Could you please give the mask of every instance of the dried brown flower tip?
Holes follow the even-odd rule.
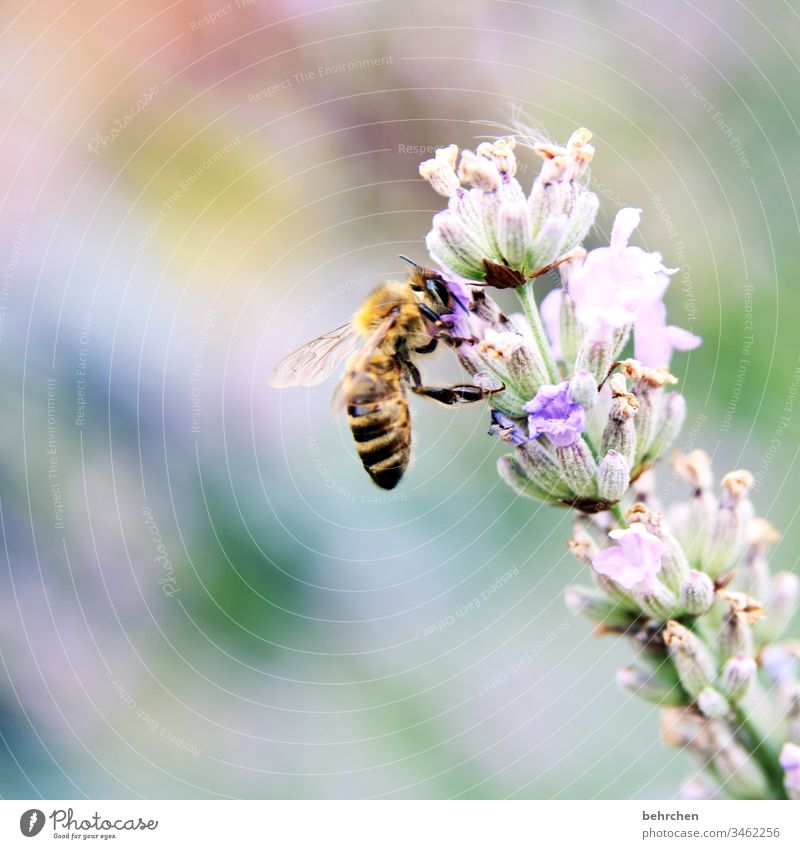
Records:
[[[763,518],[759,517],[755,517],[750,522],[747,529],[747,544],[754,546],[765,546],[777,542],[780,538],[780,534],[774,526],[770,522]]]
[[[675,384],[679,381],[675,376],[670,373],[668,367],[664,366],[657,368],[652,368],[641,365],[638,360],[628,358],[618,363],[618,367],[621,372],[633,381],[641,383],[650,388],[660,388],[668,384]]]
[[[724,489],[729,493],[731,497],[737,501],[745,497],[754,484],[754,477],[748,470],[740,469],[728,473],[722,479],[721,484]]]
[[[628,391],[625,378],[622,374],[616,373],[609,380],[609,385],[612,393],[612,397],[616,403],[613,403],[612,412],[620,418],[629,418],[636,414],[639,407],[639,402],[635,395]]]
[[[734,591],[722,590],[717,593],[725,602],[729,604],[731,614],[737,614],[742,616],[747,623],[754,624],[760,620],[764,614],[763,607],[759,601],[748,595],[742,592]]]
[[[676,473],[696,489],[704,490],[710,488],[712,481],[711,459],[707,453],[701,449],[696,449],[687,454],[677,451],[672,455],[671,464]]]

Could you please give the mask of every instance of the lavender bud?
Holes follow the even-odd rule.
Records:
[[[628,488],[630,476],[629,466],[624,456],[615,450],[611,450],[602,459],[599,466],[597,476],[597,489],[599,497],[604,501],[617,502],[623,497]]]
[[[722,591],[718,595],[729,604],[729,609],[723,620],[717,642],[721,659],[726,659],[738,654],[751,656],[755,653],[753,632],[750,626],[760,620],[763,614],[763,609],[758,601],[740,592]]]
[[[624,456],[631,468],[635,460],[636,448],[636,434],[635,425],[633,420],[639,408],[639,403],[636,397],[627,391],[624,376],[615,373],[609,381],[612,397],[611,407],[607,424],[604,431],[601,444],[601,451],[616,450]]]
[[[575,316],[575,303],[566,290],[562,293],[560,313],[560,326],[561,346],[564,359],[568,364],[574,363],[586,332]],[[564,276],[562,271],[562,281]]]
[[[594,405],[597,399],[598,391],[597,385],[593,377],[586,370],[578,370],[569,382],[568,395],[569,400],[578,404],[586,411],[590,410]]]
[[[455,169],[458,153],[458,148],[455,144],[444,148],[440,148],[435,151],[435,159],[430,159],[421,163],[419,167],[419,172],[422,177],[429,182],[434,190],[441,195],[450,197],[456,193],[460,185]]]
[[[749,523],[752,518],[752,505],[746,495],[753,484],[753,475],[745,470],[739,470],[725,475],[722,481],[722,491],[711,531],[704,546],[703,557],[704,569],[715,579],[730,566],[741,550]]]
[[[717,666],[708,648],[695,634],[675,620],[670,620],[663,632],[663,637],[684,688],[691,697],[696,698],[703,689],[713,682]]]
[[[636,359],[626,359],[619,364],[620,371],[633,381],[635,394],[639,402],[639,409],[636,416],[635,423],[637,438],[636,459],[641,462],[648,454],[660,419],[661,408],[665,400],[663,386],[677,382],[677,378],[670,374],[667,367],[661,367],[656,369],[643,366]]]
[[[460,189],[449,199],[448,210],[461,220],[467,229],[480,245],[484,256],[488,255],[489,247],[483,229],[481,206],[483,194],[480,190],[475,188],[467,190]]]
[[[691,570],[683,580],[680,587],[680,604],[687,614],[695,616],[700,616],[709,610],[713,603],[715,594],[714,585],[709,576],[696,570]]]
[[[515,202],[506,202],[500,207],[497,231],[497,242],[500,253],[510,267],[522,269],[530,248],[530,221],[527,203],[523,200]]]
[[[764,641],[771,641],[777,638],[796,612],[798,596],[800,592],[800,579],[794,574],[786,571],[777,573],[772,579],[769,596],[766,607],[767,615],[759,629],[759,637]]]
[[[596,497],[596,478],[597,466],[588,447],[583,439],[579,439],[570,445],[556,448],[556,453],[562,474],[575,496],[582,498]]]
[[[500,211],[504,203],[500,191],[484,191],[480,199],[480,205],[482,226],[492,253],[491,259],[498,262],[502,260],[502,254],[499,242],[499,233]]]
[[[509,329],[498,332],[490,327],[484,330],[482,339],[475,345],[465,346],[464,358],[468,359],[471,371],[487,372],[495,378],[499,386],[505,386],[504,390],[493,397],[493,406],[508,415],[520,417],[525,415],[524,405],[547,379],[545,368],[536,350],[528,344],[524,336],[515,331],[513,324],[509,323]]]
[[[431,256],[438,262],[465,278],[479,280],[485,276],[485,269],[482,263],[486,253],[480,244],[467,229],[464,223],[448,209],[435,215],[433,221],[433,227],[426,237],[426,245]]]
[[[669,519],[670,525],[676,532],[682,544],[682,548],[689,562],[693,564],[700,564],[702,552],[709,524],[716,509],[716,500],[712,493],[707,491],[697,491],[688,502],[683,502],[672,505],[669,510]]]
[[[746,534],[747,547],[744,553],[738,572],[737,586],[750,595],[757,598],[768,598],[770,583],[770,571],[766,556],[766,551],[769,545],[779,540],[779,535],[775,528],[767,521],[761,518],[755,518],[749,523]]]
[[[584,173],[594,154],[594,147],[589,143],[593,134],[586,128],[579,128],[573,132],[565,147],[549,143],[539,143],[534,146],[534,150],[544,161],[537,181],[547,185],[554,183],[562,183],[570,185]]]
[[[513,152],[516,145],[516,139],[512,136],[497,139],[493,142],[484,142],[478,145],[477,150],[478,154],[494,163],[500,173],[512,177],[516,174],[517,164],[514,152]]]
[[[497,166],[486,157],[478,156],[470,150],[463,150],[458,169],[458,176],[461,182],[475,187],[486,193],[491,193],[500,185],[502,179]]]
[[[594,623],[603,625],[610,628],[625,628],[629,626],[636,616],[615,603],[599,589],[577,585],[567,588],[564,598],[567,608],[574,615],[582,615]]]
[[[563,251],[568,251],[583,241],[593,224],[599,207],[599,199],[593,192],[581,191],[573,204],[570,214],[570,225],[564,240]]]
[[[610,338],[602,342],[594,341],[588,336],[584,336],[576,357],[576,369],[582,369],[587,371],[594,377],[598,384],[605,380],[614,358],[614,354]]]
[[[613,330],[611,336],[611,345],[610,352],[612,361],[616,361],[629,338],[632,328],[632,323]]]
[[[696,700],[697,706],[701,713],[705,716],[711,719],[724,717],[730,710],[730,706],[723,695],[712,687],[706,687],[698,696]]]
[[[544,267],[559,258],[564,251],[564,239],[568,224],[568,219],[563,214],[553,213],[547,219],[544,224],[535,236],[531,245],[527,262],[528,267],[534,270]]]
[[[728,660],[723,667],[719,681],[719,687],[733,705],[745,697],[756,675],[757,666],[755,661],[752,657],[741,654],[737,654]]]
[[[513,455],[506,455],[498,458],[497,469],[501,478],[519,495],[549,503],[557,503],[559,499],[555,498],[547,491],[528,478],[524,471]]]
[[[671,616],[675,615],[678,604],[676,596],[661,581],[653,580],[650,584],[634,589],[633,594],[638,604],[647,615],[661,622],[666,621]]]
[[[670,683],[653,673],[631,665],[620,669],[616,676],[616,682],[622,690],[630,693],[647,702],[662,706],[672,706],[685,704],[685,695],[679,685]]]
[[[683,396],[677,392],[670,392],[666,396],[662,405],[660,419],[655,429],[653,437],[647,452],[647,458],[653,460],[664,455],[677,438],[686,418],[686,402]]]
[[[528,440],[517,447],[516,457],[529,479],[542,489],[561,500],[572,498],[572,492],[562,477],[561,469],[557,461],[543,445],[537,440]]]
[[[751,654],[755,651],[754,637],[750,626],[742,615],[737,613],[731,613],[726,617],[719,635],[718,646],[722,657],[731,657],[738,653]]]
[[[637,463],[642,461],[646,458],[649,446],[652,444],[658,419],[659,398],[652,392],[636,393],[639,403],[639,407],[635,419],[636,442],[635,459]]]

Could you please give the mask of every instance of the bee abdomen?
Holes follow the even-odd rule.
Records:
[[[349,424],[355,441],[357,450],[365,469],[376,484],[383,489],[393,489],[402,477],[408,464],[410,453],[410,425],[406,400],[401,388],[394,396],[377,402],[348,405]]]

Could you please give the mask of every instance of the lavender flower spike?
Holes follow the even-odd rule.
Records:
[[[538,391],[534,399],[525,404],[524,408],[529,414],[529,430],[531,439],[545,434],[557,447],[564,447],[574,444],[585,430],[585,414],[583,408],[569,399],[569,381],[554,385],[544,385]]]
[[[586,168],[594,153],[588,131],[578,129],[564,147],[541,143],[520,124],[514,136],[480,144],[474,153],[449,146],[421,166],[420,173],[447,202],[426,238],[429,252],[449,282],[455,308],[442,319],[454,337],[456,355],[477,386],[503,389],[490,396],[490,434],[504,443],[508,453],[497,461],[500,478],[519,495],[578,512],[570,551],[593,572],[594,586],[573,586],[564,596],[570,611],[589,617],[598,636],[620,634],[633,643],[637,661],[617,676],[623,688],[663,708],[664,742],[687,749],[707,771],[711,787],[693,782],[688,791],[705,797],[800,799],[800,641],[775,639],[792,623],[800,593],[800,574],[771,572],[766,550],[778,537],[764,519],[756,519],[748,495],[754,476],[740,469],[725,476],[715,496],[709,457],[699,450],[673,460],[674,468],[690,490],[685,500],[666,499],[674,484],[656,487],[658,464],[677,437],[686,416],[686,399],[668,387],[679,380],[668,372],[672,351],[691,351],[701,340],[693,334],[668,323],[663,297],[674,271],[663,264],[661,254],[628,244],[641,219],[641,210],[630,207],[617,212],[608,246],[588,251],[581,244],[595,216],[598,199],[587,187]],[[527,199],[518,180],[515,148],[535,150],[545,161]],[[485,288],[515,289],[525,315],[507,315]],[[561,284],[542,300],[544,275],[556,267]]]

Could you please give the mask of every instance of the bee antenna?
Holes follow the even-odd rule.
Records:
[[[413,267],[421,271],[421,267],[413,260],[407,256],[399,253],[398,257],[402,260],[413,266]]]

